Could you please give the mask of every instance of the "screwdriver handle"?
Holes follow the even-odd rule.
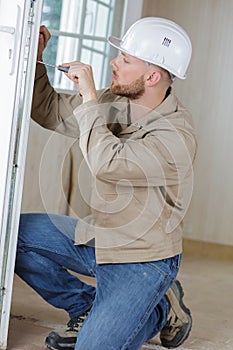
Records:
[[[59,65],[58,67],[58,71],[59,70],[63,72],[67,72],[66,73],[69,71],[69,67],[64,67]]]

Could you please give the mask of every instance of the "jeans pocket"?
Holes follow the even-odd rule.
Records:
[[[169,278],[167,277],[169,276],[173,278],[177,275],[181,262],[182,256],[183,255],[179,254],[173,257],[164,259],[157,261],[156,261],[145,263],[149,266],[155,270],[161,275],[165,278]]]
[[[161,260],[157,261],[155,261],[146,263],[147,265],[158,273],[164,277],[162,278],[167,278],[170,273],[170,268],[169,264],[166,263],[168,262]]]

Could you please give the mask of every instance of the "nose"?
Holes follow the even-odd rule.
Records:
[[[117,58],[119,57],[114,58],[114,59],[110,61],[110,66],[115,70],[117,70],[118,66],[117,65]]]

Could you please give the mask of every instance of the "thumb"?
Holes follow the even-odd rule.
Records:
[[[45,48],[45,43],[44,36],[43,34],[39,34],[38,50],[37,58],[38,60],[42,60],[42,55]]]

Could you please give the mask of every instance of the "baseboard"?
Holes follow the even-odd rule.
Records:
[[[212,259],[224,260],[233,261],[233,246],[229,246],[215,243],[199,241],[184,238],[183,243],[183,255],[186,256],[204,257]]]

